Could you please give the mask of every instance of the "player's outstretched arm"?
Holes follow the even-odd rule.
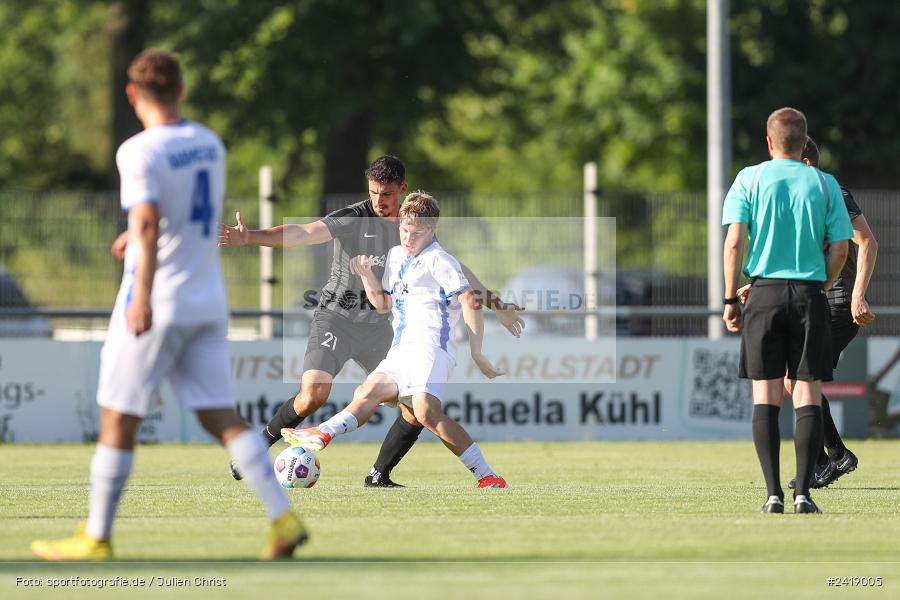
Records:
[[[492,309],[499,322],[515,337],[520,337],[525,325],[524,321],[518,313],[525,309],[513,303],[508,303],[503,301],[500,295],[488,289],[466,265],[461,264],[463,273],[471,286],[476,298],[487,304],[488,308]]]
[[[251,230],[245,226],[240,211],[235,213],[236,225],[232,228],[220,222],[218,243],[220,247],[263,246],[278,248],[286,248],[316,245],[330,241],[333,237],[329,229],[321,220],[306,224],[287,224],[260,230]]]
[[[494,367],[488,359],[482,354],[483,332],[483,313],[480,302],[470,287],[458,296],[462,307],[463,319],[467,327],[470,347],[470,353],[473,361],[482,373],[490,379],[505,374]]]
[[[390,311],[392,307],[392,297],[383,290],[382,284],[372,270],[372,265],[368,255],[360,255],[351,259],[351,271],[360,275],[365,289],[367,298],[379,314],[384,314]]]

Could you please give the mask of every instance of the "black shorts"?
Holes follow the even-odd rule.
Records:
[[[790,379],[831,381],[832,377],[832,340],[829,307],[821,283],[792,280],[757,279],[751,288],[743,312],[741,355],[739,377],[747,379],[760,380],[777,379],[787,375]]]
[[[387,319],[377,323],[354,323],[342,316],[329,311],[320,309],[315,312],[310,331],[303,367],[304,372],[312,369],[324,371],[333,376],[339,372],[347,361],[352,359],[370,374],[385,357],[392,343],[393,335],[390,323]]]
[[[855,337],[860,329],[853,321],[849,304],[842,303],[840,304],[830,304],[830,316],[832,339],[832,367],[836,368],[842,352]]]

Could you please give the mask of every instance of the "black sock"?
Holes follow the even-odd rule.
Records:
[[[784,494],[780,483],[779,466],[780,442],[780,435],[778,419],[780,407],[772,405],[754,405],[752,420],[752,428],[753,438],[759,460],[765,479],[769,496],[777,496],[783,500]]]
[[[305,416],[298,416],[294,409],[294,398],[292,397],[282,404],[262,432],[269,446],[273,445],[281,439],[281,434],[280,432],[282,428],[294,428],[302,422]]]
[[[384,476],[389,476],[390,472],[400,461],[415,443],[424,427],[409,424],[400,413],[385,437],[373,469]]]
[[[822,410],[820,406],[809,405],[796,408],[795,443],[796,461],[797,469],[795,495],[804,495],[809,496],[809,486],[813,475],[816,457],[823,444]]]
[[[846,448],[838,432],[830,410],[830,405],[826,397],[822,395],[822,406],[824,430],[824,445],[828,450],[828,457],[832,460],[838,460],[844,453]]]

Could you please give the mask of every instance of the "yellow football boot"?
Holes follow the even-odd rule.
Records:
[[[274,560],[292,557],[294,550],[308,540],[309,534],[301,521],[290,509],[273,521],[271,527],[264,550],[261,556],[261,560]]]
[[[85,531],[85,524],[80,524],[73,537],[57,540],[37,540],[33,541],[30,548],[32,553],[39,558],[50,561],[101,561],[110,559],[112,555],[112,549],[109,540],[96,540]]]

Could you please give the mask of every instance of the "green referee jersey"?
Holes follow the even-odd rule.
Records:
[[[733,223],[748,223],[750,243],[744,274],[748,277],[825,281],[827,277],[826,265],[823,247],[825,243],[851,239],[853,234],[852,225],[844,203],[839,185],[834,177],[800,161],[779,158],[748,167],[740,171],[725,198],[722,223],[727,226]]]

